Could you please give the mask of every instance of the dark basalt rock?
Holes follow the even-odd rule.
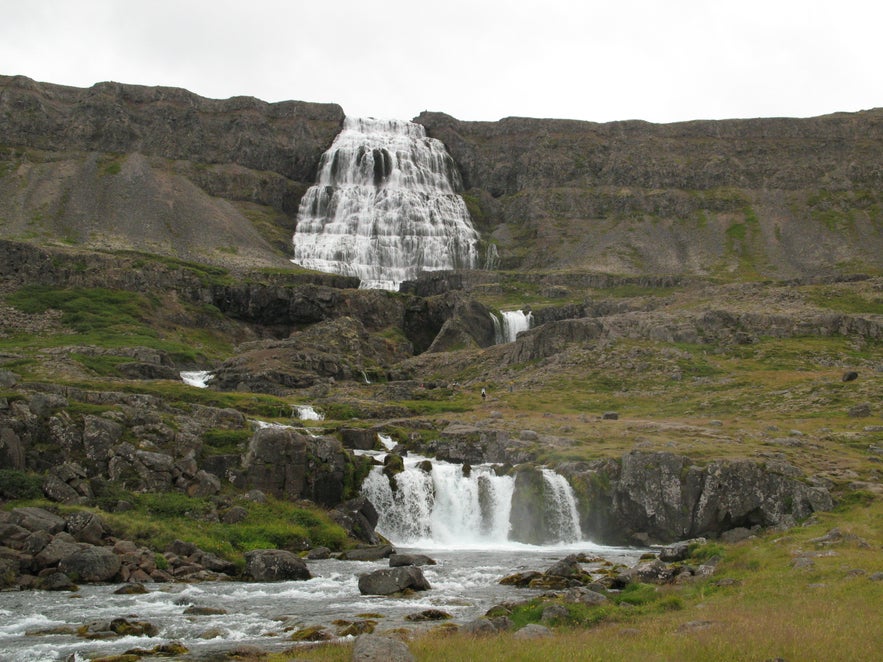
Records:
[[[245,574],[255,581],[262,582],[297,580],[306,580],[312,577],[304,561],[292,553],[284,550],[253,550],[245,554],[246,563]]]
[[[60,571],[83,582],[102,582],[109,581],[115,578],[121,567],[121,560],[110,548],[90,546],[66,556],[60,560],[58,567]]]
[[[429,590],[431,587],[419,568],[412,566],[406,566],[379,570],[360,576],[358,583],[360,592],[364,595],[390,595],[401,592],[407,589],[418,591]]]

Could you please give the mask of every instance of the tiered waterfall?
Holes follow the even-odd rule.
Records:
[[[364,288],[397,289],[402,281],[416,278],[420,272],[476,267],[478,239],[464,202],[457,192],[462,186],[454,162],[441,142],[426,136],[424,127],[407,121],[346,118],[343,130],[321,160],[316,185],[310,188],[301,200],[294,239],[294,262],[306,268],[359,277]]]

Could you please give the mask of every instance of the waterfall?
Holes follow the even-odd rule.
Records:
[[[516,480],[511,476],[498,476],[489,465],[475,466],[464,472],[464,466],[433,460],[431,472],[418,467],[426,458],[410,456],[406,460],[406,470],[394,476],[395,489],[380,467],[375,467],[362,484],[362,493],[372,502],[379,514],[377,530],[398,545],[429,546],[496,547],[513,543],[511,515]],[[550,540],[559,543],[577,542],[582,538],[575,497],[565,478],[548,469],[543,469],[542,498],[543,525]]]
[[[302,420],[310,420],[319,421],[324,420],[324,415],[318,412],[310,405],[292,405],[292,417]]]
[[[576,503],[571,486],[563,476],[547,468],[542,468],[544,483],[544,498],[546,502],[545,512],[550,524],[549,528],[554,531],[558,531],[562,540],[567,541],[579,540],[582,535]]]
[[[496,244],[490,243],[487,248],[485,258],[484,269],[489,271],[496,270],[499,265],[499,253]]]
[[[491,315],[493,319],[494,323],[496,344],[514,342],[520,332],[530,329],[532,324],[532,314],[529,310],[526,312],[522,310],[516,310],[512,311],[500,311],[501,321],[495,315]]]
[[[474,230],[464,201],[456,192],[463,188],[456,167],[441,141],[426,137],[424,126],[406,121],[346,118],[343,129],[320,161],[317,183],[306,192],[300,203],[294,237],[294,262],[306,268],[359,277],[363,287],[396,290],[402,281],[416,278],[420,272],[474,267],[477,260],[477,234]]]
[[[500,319],[493,313],[489,313],[494,327],[494,332],[495,344],[499,345],[505,342],[501,323]]]

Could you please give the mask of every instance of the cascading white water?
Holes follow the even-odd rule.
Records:
[[[410,455],[406,460],[405,470],[394,477],[395,489],[379,467],[375,467],[363,483],[362,492],[374,505],[379,515],[377,529],[395,544],[424,547],[443,546],[476,547],[498,547],[512,543],[510,517],[516,480],[511,476],[498,476],[490,465],[476,466],[464,474],[463,466],[440,461],[432,461],[432,471],[426,472],[418,466],[425,458]],[[543,509],[546,515],[545,529],[560,543],[572,543],[582,539],[575,497],[565,478],[551,470],[544,469]]]
[[[501,344],[515,341],[519,333],[530,329],[532,324],[532,315],[531,311],[516,310],[512,311],[500,311],[500,318],[493,314],[491,316],[494,323],[495,335],[495,340],[496,344]]]
[[[324,420],[324,415],[318,412],[310,405],[292,405],[292,416],[302,420],[308,420],[319,421]]]
[[[582,536],[579,520],[579,515],[571,486],[563,476],[547,468],[543,468],[542,472],[544,480],[544,496],[546,500],[546,510],[547,516],[551,521],[550,529],[559,532],[560,539],[565,542],[578,541]]]
[[[478,236],[473,228],[465,203],[457,192],[462,187],[456,167],[441,142],[426,136],[424,127],[407,121],[346,118],[343,129],[320,161],[317,183],[307,191],[300,203],[294,239],[294,262],[307,268],[359,277],[363,287],[396,290],[402,281],[415,278],[420,272],[475,267]]]
[[[490,317],[492,321],[494,329],[495,344],[499,345],[504,343],[504,337],[501,322],[499,318],[493,313],[490,313]]]

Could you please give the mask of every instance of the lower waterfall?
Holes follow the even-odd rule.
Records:
[[[430,471],[424,470],[426,458],[411,455],[405,459],[405,470],[390,480],[382,471],[382,467],[375,467],[363,483],[362,492],[374,505],[380,515],[376,529],[395,544],[422,547],[501,547],[512,543],[533,542],[518,535],[523,523],[512,520],[512,507],[518,481],[511,475],[497,475],[491,465],[467,467],[433,459]],[[549,469],[542,469],[542,503],[538,510],[543,521],[539,525],[545,530],[543,544],[575,543],[583,539],[575,497],[565,478]],[[534,522],[526,528],[535,529],[539,524]]]
[[[512,311],[500,311],[499,317],[493,313],[490,314],[494,325],[495,335],[495,343],[500,344],[512,342],[516,340],[518,334],[531,328],[533,320],[531,311],[516,310]]]

